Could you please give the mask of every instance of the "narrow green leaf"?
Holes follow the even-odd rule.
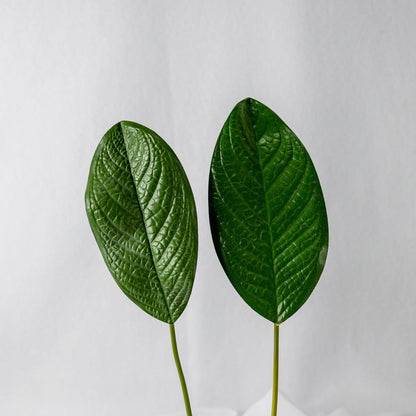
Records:
[[[289,128],[272,110],[255,100],[249,98],[237,104],[226,121],[217,142],[211,164],[209,190],[210,221],[213,240],[218,256],[229,279],[244,301],[266,319],[279,324],[295,313],[308,298],[318,281],[325,263],[328,245],[328,225],[324,199],[314,166],[304,146]]]
[[[141,125],[132,122],[124,121],[115,125],[106,133],[98,146],[92,161],[85,198],[88,217],[93,233],[106,263],[117,284],[130,299],[149,314],[167,323],[174,323],[186,307],[193,285],[197,258],[197,219],[193,195],[185,173],[178,159],[170,147],[153,131]]]

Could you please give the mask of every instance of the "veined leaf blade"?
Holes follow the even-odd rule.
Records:
[[[105,262],[116,282],[126,295],[141,308],[156,318],[168,323],[175,322],[186,306],[192,289],[196,267],[197,253],[197,220],[194,199],[187,177],[178,159],[170,147],[152,130],[133,122],[120,122],[113,126],[104,136],[95,153],[91,166],[85,198],[88,217],[93,232]]]
[[[309,155],[300,141],[284,122],[270,109],[253,99],[246,99],[236,105],[223,127],[215,148],[210,169],[209,196],[211,231],[217,253],[226,274],[241,297],[257,312],[274,323],[282,323],[297,311],[309,297],[319,279],[325,263],[328,245],[328,226],[325,204],[318,177]]]

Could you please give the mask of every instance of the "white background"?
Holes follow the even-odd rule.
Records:
[[[157,131],[175,149],[187,172],[195,194],[199,218],[200,249],[196,281],[189,305],[177,324],[179,347],[194,406],[223,406],[243,410],[267,391],[271,386],[273,326],[246,306],[228,282],[216,258],[210,236],[207,205],[207,180],[211,153],[223,123],[236,102],[251,95],[276,111],[303,141],[315,163],[325,195],[330,225],[330,248],[326,269],[309,302],[281,328],[281,391],[310,416],[342,406],[359,416],[382,411],[416,412],[416,278],[415,210],[416,158],[416,1],[121,1],[99,0],[4,1],[0,1],[0,172],[1,184],[0,225],[1,280],[0,293],[0,414],[5,416],[94,415],[157,415],[184,407],[171,352],[168,326],[140,311],[118,288],[106,268],[90,230],[84,207],[84,194],[91,157],[101,137],[110,126],[123,119],[137,121]]]

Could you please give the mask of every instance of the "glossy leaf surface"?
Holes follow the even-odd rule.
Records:
[[[193,286],[197,257],[197,219],[193,195],[185,173],[178,159],[170,147],[153,131],[139,124],[124,121],[115,125],[105,134],[96,151],[92,161],[85,198],[88,217],[92,230],[105,261],[114,279],[126,295],[141,308],[153,316],[167,323],[173,323],[181,314],[187,303]]]
[[[222,265],[230,281],[246,303],[265,318],[275,323],[281,323],[297,311],[308,298],[318,281],[325,263],[328,245],[328,227],[325,205],[318,177],[312,162],[304,146],[289,128],[272,110],[255,100],[247,98],[235,106],[222,129],[215,148],[210,169],[209,197],[211,230],[216,250]]]

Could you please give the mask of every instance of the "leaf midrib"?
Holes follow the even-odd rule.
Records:
[[[160,279],[159,273],[154,257],[154,253],[151,245],[149,236],[144,218],[144,214],[139,197],[137,186],[133,176],[132,169],[132,162],[130,159],[129,154],[126,143],[124,132],[124,122],[120,122],[120,127],[123,140],[124,146],[126,150],[127,159],[129,166],[129,173],[135,189],[135,194],[139,210],[141,214],[141,219],[145,233],[146,239],[147,244],[151,255],[151,259],[154,269],[156,273],[158,283],[159,283],[165,304],[166,308],[168,312],[171,323],[173,323],[174,319],[168,304],[167,298],[162,283]]]
[[[254,141],[256,148],[257,158],[259,163],[260,171],[263,193],[264,201],[266,209],[267,217],[267,224],[269,239],[269,249],[270,257],[273,273],[272,279],[274,288],[273,292],[275,303],[274,301],[275,309],[275,321],[277,322],[278,318],[277,307],[277,296],[276,273],[273,252],[273,239],[271,231],[271,225],[270,212],[269,205],[267,200],[266,195],[265,183],[263,173],[263,168],[259,150],[257,137],[255,131],[252,110],[251,98],[248,101],[248,111],[247,111],[250,123],[248,123],[251,129]]]

